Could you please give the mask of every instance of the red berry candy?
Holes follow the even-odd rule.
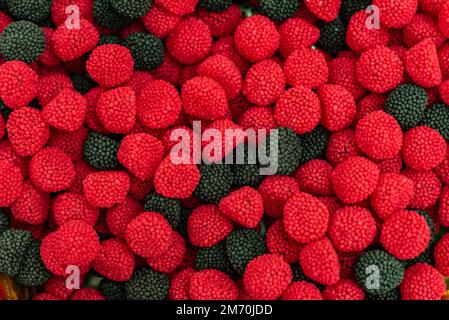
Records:
[[[129,190],[130,181],[128,173],[121,171],[104,171],[92,173],[87,175],[83,182],[84,193],[90,204],[102,208],[108,208],[112,207],[116,204],[123,202]]]
[[[23,62],[21,61],[9,61],[4,63],[0,67],[0,97],[6,106],[13,109],[26,106],[29,103],[36,97],[38,90],[38,76],[35,71]]]

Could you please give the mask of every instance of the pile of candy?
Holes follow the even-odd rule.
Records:
[[[447,297],[445,277],[449,277],[449,199],[449,0],[265,0],[251,1],[209,0],[0,0],[0,274],[25,288],[33,288],[35,300],[156,300],[260,299],[315,300],[438,300]],[[274,174],[263,174],[266,165],[259,153],[253,162],[248,155],[255,139],[234,137],[218,143],[218,147],[195,163],[194,151],[208,149],[203,133],[257,131],[256,141],[277,164]],[[180,137],[188,138],[187,162],[175,163]],[[222,160],[238,149],[247,151],[242,162]],[[202,134],[199,145],[192,142]]]

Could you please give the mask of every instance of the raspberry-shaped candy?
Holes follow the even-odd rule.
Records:
[[[281,255],[285,261],[289,263],[293,263],[298,261],[299,257],[299,253],[301,249],[301,245],[288,236],[284,228],[282,219],[277,219],[269,228],[266,234],[266,242],[269,253]]]
[[[272,129],[277,128],[276,122],[274,118],[274,113],[272,108],[268,106],[254,106],[244,111],[241,115],[238,124],[245,130],[249,128],[256,129],[254,130],[265,129],[268,133]]]
[[[326,152],[326,157],[332,165],[337,165],[343,162],[353,156],[357,156],[362,154],[356,143],[355,138],[355,132],[351,129],[345,129],[338,132],[333,133],[330,137],[327,147]]]
[[[402,1],[394,0],[373,0],[373,5],[378,7],[380,15],[380,23],[385,26],[389,28],[401,28],[408,24],[411,20],[415,14],[418,8],[418,0],[400,0]]]
[[[307,243],[322,238],[327,231],[329,218],[329,212],[326,206],[321,201],[309,194],[301,192],[298,192],[287,201],[284,207],[283,223],[284,223],[285,230],[291,238],[300,243]]]
[[[405,63],[405,67],[407,72],[416,84],[426,88],[437,86],[442,82],[442,75],[437,53],[437,49],[434,42],[430,39],[426,39],[408,50],[406,54]]]
[[[241,73],[246,73],[250,66],[249,62],[242,57],[237,50],[235,45],[233,36],[227,36],[219,39],[213,43],[211,50],[211,54],[220,54],[228,58],[236,64],[239,69]]]
[[[353,281],[349,279],[343,279],[333,285],[327,287],[323,292],[323,296],[324,300],[365,300],[365,294],[363,290]]]
[[[199,119],[212,120],[222,118],[227,114],[229,109],[226,97],[226,91],[215,81],[206,77],[196,77],[184,83],[181,92],[181,99],[185,113]]]
[[[358,81],[356,73],[357,59],[352,57],[340,57],[333,60],[328,63],[329,71],[329,84],[337,84],[342,86],[346,88],[354,97],[356,101],[365,94],[365,89]]]
[[[62,225],[71,220],[83,220],[88,224],[94,226],[97,221],[99,214],[99,209],[89,204],[86,199],[83,195],[67,192],[58,195],[53,201],[53,213],[54,221],[58,226]]]
[[[413,169],[423,171],[431,170],[440,164],[445,159],[447,147],[445,140],[436,130],[426,126],[421,126],[412,129],[407,132],[404,137],[403,158],[406,164]]]
[[[274,115],[276,121],[279,126],[289,127],[297,133],[302,134],[310,132],[318,126],[321,118],[321,105],[317,94],[305,86],[300,85],[289,89],[282,94],[276,104]]]
[[[88,21],[82,18],[79,22],[79,28],[68,28],[66,22],[59,25],[53,34],[52,38],[53,48],[55,53],[61,60],[66,61],[73,60],[80,57],[94,48],[100,39],[98,30]]]
[[[258,190],[261,195],[263,200],[264,210],[267,215],[274,218],[278,218],[282,216],[284,206],[288,199],[295,193],[299,190],[298,182],[294,178],[286,176],[276,175],[265,177],[258,189]]]
[[[352,122],[356,114],[357,107],[353,95],[345,88],[339,85],[331,85],[324,85],[318,88],[318,95],[320,99],[322,108],[322,112],[321,125],[332,132],[339,131],[349,126]]]
[[[156,258],[160,257],[166,253],[172,244],[174,235],[173,231],[169,223],[161,214],[153,212],[143,212],[132,220],[128,225],[126,229],[125,236],[127,243],[134,253],[146,258]]]
[[[340,279],[340,271],[341,267],[338,258],[337,254],[330,241],[327,237],[310,243],[303,247],[300,253],[299,260],[300,265],[305,275],[312,280],[324,285],[332,285],[337,283]]]
[[[190,278],[189,289],[189,297],[193,300],[237,300],[238,294],[238,290],[236,285],[232,279],[226,274],[220,271],[213,269],[207,269],[209,270],[204,270],[193,273]]]
[[[298,181],[299,187],[302,191],[307,192],[311,194],[318,195],[332,195],[333,191],[331,181],[331,174],[333,169],[329,163],[324,160],[318,159],[314,159],[301,166],[295,174],[295,177]]]
[[[191,163],[187,164],[177,164],[172,162],[170,154],[160,163],[160,164],[155,173],[154,182],[156,192],[168,198],[172,198],[185,199],[191,196],[199,182],[200,178],[200,172],[197,166]]]
[[[193,210],[188,218],[187,225],[187,229],[190,242],[195,246],[204,247],[211,247],[226,238],[233,229],[233,225],[231,221],[220,212],[217,206],[213,205],[202,205]]]
[[[123,46],[115,44],[105,44],[95,48],[90,55],[86,63],[86,70],[94,81],[95,81],[104,87],[113,87],[124,83],[131,78],[134,66],[134,62],[130,50]]]
[[[195,273],[195,270],[191,268],[187,268],[180,271],[174,275],[171,279],[171,281],[168,296],[168,300],[189,300],[189,285],[191,276]]]
[[[248,71],[243,82],[243,94],[249,102],[258,105],[268,105],[274,103],[285,90],[285,77],[282,69],[278,63],[271,60],[264,60],[254,64]]]
[[[124,201],[118,204],[113,207],[108,209],[106,216],[106,224],[111,233],[116,237],[123,238],[125,233],[126,227],[129,223],[134,218],[143,211],[143,205],[130,197],[126,197]]]
[[[437,175],[432,171],[417,171],[407,168],[401,173],[408,178],[412,180],[414,184],[414,195],[412,199],[409,204],[410,207],[418,209],[425,209],[430,207],[437,203],[441,190],[442,184]]]
[[[87,111],[87,103],[86,98],[76,91],[72,89],[63,89],[46,105],[42,108],[42,115],[47,124],[58,129],[72,132],[81,128],[85,119]]]
[[[349,47],[354,51],[358,53],[362,53],[367,50],[373,47],[378,45],[383,46],[387,46],[389,39],[389,33],[388,29],[380,25],[379,28],[367,28],[368,21],[371,21],[370,18],[371,13],[368,13],[364,10],[362,10],[352,15],[347,28],[346,37],[346,41]]]
[[[22,185],[23,177],[19,168],[15,166],[12,162],[0,160],[0,207],[8,207],[21,195],[22,191]]]
[[[436,22],[433,18],[427,15],[423,14],[416,14],[408,25],[404,28],[403,33],[403,41],[406,46],[410,48],[424,40],[429,38],[433,40],[436,46],[439,47],[445,42],[446,38],[440,31]]]
[[[353,204],[364,200],[368,198],[370,194],[374,191],[378,183],[380,171],[376,164],[363,157],[355,156],[357,157],[351,157],[346,160],[337,166],[332,173],[331,177],[335,193],[340,200],[347,204]]]
[[[68,155],[70,156],[73,161],[80,161],[83,157],[83,146],[88,136],[88,131],[85,127],[81,127],[78,131],[71,132],[60,130],[54,130],[49,143],[50,146],[57,147],[64,151]]]
[[[279,255],[271,254],[266,254],[255,258],[248,265],[245,271],[243,279],[244,287],[249,296],[253,299],[260,300],[271,300],[278,299],[291,283],[293,276],[291,268]]]
[[[448,4],[445,2],[441,1],[442,4],[440,10],[441,8],[441,10],[438,17],[438,22],[439,30],[447,37],[449,37],[449,4]]]
[[[219,208],[221,212],[230,219],[247,228],[255,228],[260,221],[263,215],[263,199],[258,191],[250,187],[245,186],[233,192],[232,192],[221,200],[219,204]]]
[[[328,67],[324,55],[318,49],[306,48],[305,47],[296,50],[289,55],[284,64],[284,72],[288,85],[295,86],[303,85],[310,88],[317,88],[321,85],[327,82],[329,74]]]
[[[209,27],[200,19],[193,17],[188,17],[179,23],[169,36],[166,43],[168,52],[178,61],[183,64],[195,64],[199,62],[207,56],[211,49],[212,43],[212,36]]]
[[[45,123],[41,113],[36,109],[27,107],[23,107],[11,113],[8,119],[6,127],[10,143],[15,153],[20,156],[31,156],[40,150],[43,146],[47,144],[50,134],[49,126]]]
[[[380,175],[379,181],[376,189],[370,198],[371,205],[378,217],[382,219],[386,218],[395,212],[400,210],[404,210],[410,202],[414,194],[414,184],[412,180],[398,173],[385,173]]]
[[[69,76],[64,73],[60,72],[51,72],[40,77],[39,82],[37,97],[40,105],[44,106],[50,102],[54,98],[64,89],[70,89],[74,90],[73,84]]]
[[[141,180],[146,180],[151,178],[155,175],[156,170],[163,158],[164,148],[161,142],[150,134],[143,133],[134,134],[128,135],[122,140],[117,154],[118,160],[125,167],[135,176]]]
[[[109,208],[124,201],[127,193],[129,190],[130,180],[127,173],[120,171],[103,171],[89,174],[83,181],[83,187],[85,195],[90,204],[102,208]]]
[[[370,113],[376,111],[383,110],[386,101],[386,97],[384,95],[378,94],[369,94],[363,98],[358,101],[357,106],[358,108],[356,116],[353,123],[357,124],[363,118]]]
[[[403,134],[400,126],[394,117],[382,111],[375,111],[370,113],[359,121],[355,130],[356,136],[356,142],[359,148],[369,156],[378,160],[383,160],[392,158],[399,154],[402,147]]]
[[[136,115],[136,99],[134,91],[129,87],[119,87],[105,92],[101,94],[97,102],[97,106],[96,111],[99,119],[105,128],[111,133],[122,134],[128,133],[134,127]]]
[[[367,248],[373,241],[377,230],[376,225],[376,221],[368,210],[360,207],[352,206],[354,207],[345,207],[336,211],[332,216],[329,226],[329,237],[337,250],[345,252],[360,252]]]
[[[309,47],[316,43],[320,36],[320,30],[315,26],[309,22],[303,19],[294,17],[287,20],[280,26],[278,30],[280,35],[280,45],[279,50],[282,56],[286,58],[294,51],[303,47]]]
[[[166,128],[175,123],[181,111],[181,100],[177,91],[176,88],[169,83],[162,80],[154,80],[147,84],[141,91],[137,98],[137,116],[147,128]]]
[[[90,301],[94,301],[96,300],[101,301],[106,300],[106,297],[102,295],[99,291],[93,288],[82,288],[80,289],[75,291],[73,295],[70,298],[70,300],[83,301],[83,300]]]
[[[405,271],[404,278],[400,286],[401,296],[402,300],[440,300],[444,294],[446,289],[446,284],[444,278],[441,273],[433,267],[425,263],[417,263]]]
[[[75,178],[75,170],[72,161],[68,155],[64,153],[61,149],[53,147],[47,147],[42,149],[31,158],[30,165],[30,178],[34,185],[44,192],[57,192],[66,189],[71,185]]]
[[[442,191],[441,194],[439,201],[438,215],[439,221],[443,227],[449,227],[449,187],[445,186]]]
[[[403,81],[403,75],[404,67],[401,58],[392,50],[386,47],[378,46],[364,52],[357,63],[357,79],[359,80],[363,87],[375,93],[383,93],[392,90]]]
[[[29,103],[36,97],[38,90],[38,76],[35,71],[22,61],[10,61],[3,63],[0,67],[0,97],[6,106],[14,109],[25,106]]]
[[[419,256],[428,246],[430,238],[430,230],[425,218],[415,211],[406,211],[398,211],[385,219],[382,228],[380,240],[385,249],[394,256],[399,259],[413,259]]]
[[[74,220],[66,223],[60,227],[54,232],[49,234],[43,239],[40,250],[42,259],[47,269],[56,275],[67,276],[66,269],[69,266],[75,266],[79,268],[81,273],[86,273],[90,266],[96,257],[100,249],[100,244],[98,235],[92,227],[83,221],[79,220]]]
[[[199,0],[186,0],[182,1],[174,0],[156,0],[155,3],[171,13],[178,15],[187,15],[193,13],[197,5]]]
[[[48,216],[50,207],[50,198],[49,194],[45,193],[34,187],[30,180],[28,180],[23,183],[23,187],[21,195],[17,199],[11,207],[11,211],[15,219],[22,222],[33,225],[38,225],[44,223]]]
[[[174,14],[157,5],[153,5],[144,17],[142,17],[142,21],[149,33],[154,35],[160,38],[164,38],[166,36],[174,29],[181,19],[179,15]]]
[[[108,278],[114,281],[126,281],[130,279],[133,273],[135,264],[133,253],[128,246],[119,240],[115,239],[104,240],[100,245],[99,253],[93,263],[93,267],[99,274]]]
[[[93,0],[54,0],[51,7],[51,20],[55,25],[59,25],[67,21],[67,15],[66,10],[69,5],[75,5],[79,8],[80,17],[85,19],[89,21],[92,21]]]
[[[449,235],[447,234],[440,239],[435,247],[434,252],[435,263],[436,267],[440,273],[441,272],[445,277],[449,276]]]
[[[308,9],[318,18],[327,22],[330,22],[336,19],[341,6],[341,0],[310,0],[305,3]]]
[[[260,61],[273,55],[278,50],[280,43],[280,36],[273,22],[266,17],[259,15],[254,15],[243,20],[235,31],[234,36],[235,45],[239,53],[246,59],[252,62]]]
[[[197,75],[210,78],[214,80],[222,86],[226,93],[227,99],[230,100],[234,99],[239,93],[241,88],[242,82],[242,76],[240,72],[235,63],[225,56],[216,54],[204,60],[201,64],[197,66],[196,71]],[[276,77],[273,73],[270,77]],[[282,76],[283,74],[281,69]]]
[[[173,237],[173,241],[170,247],[166,253],[161,256],[157,258],[151,258],[147,259],[148,264],[155,270],[159,272],[167,273],[171,273],[177,269],[182,263],[186,253],[186,242],[182,236],[178,232],[174,232]]]
[[[298,281],[292,283],[282,295],[282,300],[323,300],[320,290],[313,284],[309,282],[305,281]]]

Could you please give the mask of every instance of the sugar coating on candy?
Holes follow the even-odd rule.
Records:
[[[23,183],[22,193],[17,199],[11,206],[11,211],[15,219],[19,221],[27,223],[33,225],[38,225],[44,223],[48,216],[50,208],[50,198],[49,194],[45,193],[34,187],[30,180],[28,180]]]
[[[115,239],[104,240],[100,245],[100,251],[93,263],[93,268],[100,274],[114,281],[126,281],[130,279],[134,270],[135,263],[133,254],[129,247],[122,241]]]
[[[188,17],[180,22],[170,34],[166,43],[168,52],[178,61],[184,64],[195,64],[201,61],[210,51],[212,43],[212,36],[209,27],[201,20],[194,17]]]
[[[291,88],[284,92],[276,103],[274,115],[276,121],[279,126],[287,127],[299,134],[310,132],[318,126],[321,118],[321,104],[317,94],[307,87],[302,85],[298,85]]]
[[[285,291],[282,296],[281,300],[323,300],[322,294],[318,288],[313,284],[309,282],[305,281],[296,281],[291,284]]]
[[[393,158],[399,153],[402,147],[403,135],[401,128],[396,120],[390,115],[382,111],[374,111],[369,114],[360,120],[357,125],[355,130],[356,136],[356,142],[359,148],[369,156],[375,159],[382,160]]]
[[[234,43],[234,36],[226,36],[221,38],[212,44],[211,51],[212,54],[220,54],[225,56],[234,62],[239,69],[242,73],[246,72],[250,66],[249,62],[241,56],[236,47]]]
[[[297,181],[293,178],[285,176],[277,175],[272,175],[274,176],[269,176],[263,180],[258,189],[258,190],[262,197],[263,201],[264,211],[268,216],[272,217],[277,218],[281,217],[283,212],[283,208],[286,202],[293,194],[299,190],[299,186]]]
[[[226,92],[226,96],[228,100],[234,99],[239,93],[241,88],[242,82],[242,77],[236,65],[228,58],[224,56],[220,55],[212,55],[197,66],[196,73],[200,76],[211,78],[221,85]]]
[[[307,8],[318,18],[327,22],[333,21],[337,17],[339,10],[341,6],[341,0],[327,0],[323,1],[319,0],[311,0],[306,2]]]
[[[237,287],[233,280],[226,274],[217,270],[211,269],[207,270],[204,270],[193,273],[190,278],[189,290],[188,290],[190,299],[195,300],[236,300],[238,295]]]
[[[288,84],[294,86],[303,85],[312,88],[316,88],[327,82],[329,74],[328,67],[324,55],[318,50],[304,47],[296,50],[289,55],[285,61],[284,66],[284,72]]]
[[[418,209],[425,209],[430,207],[437,203],[441,190],[442,184],[437,175],[432,171],[417,171],[407,168],[401,173],[410,179],[414,181],[414,195],[412,199],[409,204],[409,206]]]
[[[243,82],[242,92],[249,102],[258,105],[268,105],[274,103],[285,90],[285,77],[281,66],[277,63],[271,60],[263,60],[254,64],[248,71]]]
[[[431,170],[440,164],[445,159],[447,147],[444,138],[435,130],[426,126],[419,126],[408,131],[404,136],[403,159],[406,164],[413,169],[423,171]]]
[[[184,199],[190,197],[193,193],[200,180],[200,173],[198,167],[194,164],[176,164],[172,162],[169,154],[160,164],[155,173],[154,182],[156,192],[168,198]]]
[[[376,94],[372,93],[374,94],[369,94],[358,101],[357,106],[357,113],[355,117],[354,122],[356,124],[364,117],[370,113],[376,111],[382,110],[383,109],[385,104],[386,98],[384,95],[378,94]]]
[[[174,14],[181,15],[186,15],[194,12],[195,8],[200,0],[188,0],[180,2],[176,0],[156,0],[155,3],[166,9],[168,11]]]
[[[254,15],[254,16],[246,18],[242,21],[236,29],[234,35],[235,46],[240,54],[246,59],[252,62],[260,61],[273,55],[279,47],[280,43],[280,36],[273,22],[266,17],[259,15]]]
[[[124,83],[130,79],[134,65],[134,62],[130,50],[123,46],[115,44],[107,44],[105,45],[99,46],[94,49],[86,62],[86,70],[94,81],[104,87],[113,87]]]
[[[0,67],[0,97],[7,106],[13,109],[25,106],[29,103],[36,97],[38,90],[38,76],[35,71],[31,69],[28,65],[21,61],[11,61],[3,63]]]
[[[53,72],[41,76],[39,79],[37,98],[40,104],[44,106],[50,102],[54,98],[64,89],[74,89],[73,84],[69,76],[64,73],[60,72]]]
[[[236,4],[232,4],[227,8],[224,11],[218,12],[207,11],[207,10],[200,8],[197,12],[197,16],[204,22],[208,25],[211,31],[212,36],[217,37],[221,37],[231,35],[239,24],[241,22],[242,14],[240,7]]]
[[[213,205],[202,205],[193,210],[188,219],[187,224],[188,237],[191,243],[196,246],[203,247],[210,247],[225,239],[233,229],[233,225],[231,221],[220,212],[217,206]]]
[[[279,219],[272,224],[268,230],[266,234],[266,240],[268,251],[273,254],[277,254],[283,257],[283,259],[289,263],[293,263],[298,261],[299,257],[299,253],[301,249],[301,245],[297,242],[288,236],[285,230],[282,219]]]
[[[343,162],[349,158],[353,156],[361,155],[361,151],[356,143],[354,130],[350,129],[346,129],[334,133],[330,136],[329,141],[327,145],[326,152],[326,156],[332,165],[337,165]]]
[[[315,159],[308,162],[301,166],[295,174],[295,178],[297,179],[299,187],[301,191],[316,195],[332,195],[333,191],[331,181],[331,174],[333,169],[331,165],[324,160],[319,159]]]
[[[364,11],[366,10],[362,10],[351,16],[347,29],[346,36],[346,42],[349,47],[354,51],[358,53],[362,53],[376,45],[385,46],[388,44],[389,36],[389,30],[383,26],[379,26],[379,28],[367,28],[367,22],[370,21],[369,18],[370,14]]]
[[[443,276],[433,267],[425,263],[418,263],[406,270],[403,281],[400,286],[401,296],[402,300],[440,300],[445,292],[446,286]]]
[[[409,23],[412,18],[415,14],[418,8],[418,0],[408,0],[404,1],[390,0],[374,0],[372,4],[379,8],[380,14],[382,17],[380,23],[385,26],[389,28],[400,28],[404,26]]]
[[[44,192],[58,192],[66,189],[73,183],[75,176],[75,170],[72,161],[68,155],[64,153],[61,149],[53,147],[47,147],[42,149],[31,158],[30,165],[30,178],[34,185]]]
[[[317,27],[303,19],[294,17],[288,19],[279,26],[278,31],[280,35],[280,45],[279,50],[282,56],[286,58],[294,51],[303,47],[309,47],[315,43],[319,39],[320,35],[320,31]]]
[[[356,114],[357,107],[353,95],[344,87],[337,85],[323,85],[318,88],[318,94],[321,103],[322,111],[321,125],[325,128],[332,132],[339,131],[349,126],[352,122]]]
[[[291,268],[280,256],[273,254],[266,254],[253,259],[247,266],[243,279],[244,287],[249,296],[253,299],[262,300],[271,300],[279,298],[291,283],[293,277]]]
[[[126,172],[120,171],[101,171],[88,174],[83,182],[83,187],[84,193],[89,203],[97,207],[104,208],[109,208],[121,202],[125,199],[126,195],[129,190],[130,180],[129,176]]]
[[[380,171],[378,167],[372,162],[365,158],[354,156],[356,157],[351,157],[338,165],[334,170],[331,177],[335,193],[340,200],[347,204],[353,204],[365,200],[376,188],[379,178]]]
[[[328,232],[330,239],[337,250],[345,252],[359,252],[367,248],[373,241],[377,231],[376,225],[376,221],[368,210],[360,207],[352,206],[354,207],[345,207],[336,211],[332,216],[329,223],[329,232]]]
[[[299,260],[300,265],[305,275],[312,280],[324,285],[332,285],[337,283],[340,279],[340,265],[337,254],[329,239],[325,237],[322,239],[309,243],[303,247],[300,253]]]
[[[87,101],[81,94],[71,89],[63,89],[47,104],[42,108],[42,115],[47,124],[58,129],[72,132],[81,128],[85,119],[87,111]]]
[[[157,138],[145,133],[128,134],[121,142],[117,155],[118,161],[130,171],[133,175],[142,180],[146,180],[153,177],[159,165],[163,158],[164,148],[161,142]]]
[[[136,113],[136,100],[135,93],[130,87],[117,87],[119,88],[112,89],[101,94],[98,99],[96,110],[98,117],[104,127],[110,132],[120,134],[128,133],[133,127],[135,123]]]
[[[107,210],[106,218],[105,221],[108,228],[113,235],[120,238],[123,238],[126,230],[126,227],[132,219],[133,219],[143,211],[143,206],[137,201],[130,197],[126,197],[124,201]]]
[[[402,82],[404,68],[403,63],[399,56],[392,50],[386,47],[379,46],[366,50],[361,56],[357,63],[357,78],[363,87],[375,93],[383,93],[393,89]]]
[[[181,98],[184,112],[187,114],[199,119],[208,120],[213,120],[223,118],[227,113],[229,108],[226,97],[226,93],[222,86],[212,79],[205,77],[196,77],[190,80],[189,80],[182,85],[181,94]]]
[[[323,296],[324,300],[365,300],[365,294],[363,290],[353,281],[349,279],[343,279],[333,285],[326,287],[323,292]]]
[[[395,212],[400,210],[404,210],[410,202],[414,194],[414,181],[398,173],[381,173],[378,184],[375,191],[373,193],[370,198],[371,205],[378,217],[382,219],[386,218]]]
[[[171,273],[177,269],[182,263],[186,253],[186,243],[184,239],[178,232],[174,232],[173,241],[168,251],[161,256],[156,258],[148,258],[147,261],[150,266],[155,270],[159,272],[167,273]]]
[[[73,60],[80,57],[84,54],[93,49],[97,44],[99,40],[99,34],[96,28],[88,21],[82,18],[79,22],[79,28],[68,28],[66,23],[62,23],[55,31],[52,36],[53,49],[58,58],[65,61]]]
[[[268,131],[276,127],[276,122],[274,118],[274,114],[273,109],[268,106],[254,106],[244,111],[241,115],[239,119],[239,125],[245,130],[249,128],[252,128],[256,130],[261,129],[265,129]]]
[[[188,294],[189,286],[190,279],[194,272],[196,271],[191,268],[185,268],[174,275],[171,280],[170,285],[168,296],[168,300],[189,300],[189,292]]]
[[[356,100],[362,97],[366,91],[366,90],[358,81],[356,73],[357,59],[352,57],[338,57],[328,63],[329,72],[329,76],[328,80],[329,84],[336,84],[340,85],[344,87],[350,92],[351,92]]]
[[[432,17],[422,14],[416,14],[412,19],[408,25],[404,28],[403,33],[403,41],[406,46],[410,48],[424,40],[429,38],[433,40],[436,46],[439,47],[445,42],[445,37],[443,33],[443,29],[440,31],[436,22]]]
[[[302,192],[298,192],[287,201],[284,207],[283,223],[286,231],[290,237],[300,243],[308,243],[320,239],[327,231],[329,219],[329,213],[327,207],[320,201],[312,195]]]
[[[142,17],[142,21],[149,33],[153,34],[158,37],[163,38],[167,35],[174,29],[181,19],[179,15],[171,13],[158,5],[153,5],[144,17]]]
[[[442,75],[439,63],[435,44],[430,38],[417,44],[408,50],[405,59],[405,69],[415,83],[423,87],[428,88],[439,85],[442,81]]]
[[[2,160],[0,162],[0,184],[1,188],[0,197],[0,204],[2,207],[6,207],[10,205],[19,197],[22,192],[22,185],[23,177],[20,169],[10,162]]]
[[[397,258],[402,260],[409,259],[413,259],[420,255],[427,248],[430,238],[430,230],[425,218],[414,211],[406,211],[402,210],[395,213],[386,218],[382,227],[380,241],[387,251]],[[407,228],[402,228],[402,226],[407,226]]]
[[[55,198],[54,198],[52,207],[54,220],[57,225],[62,225],[69,221],[74,220],[83,220],[88,224],[93,226],[97,221],[99,214],[99,209],[89,204],[86,199],[83,195],[68,192],[60,194]]]
[[[219,211],[230,219],[247,228],[255,228],[263,216],[263,201],[262,197],[258,191],[250,187],[246,186],[231,193],[222,199],[219,204]]]
[[[437,269],[440,273],[446,277],[449,275],[449,237],[448,235],[444,235],[438,242],[435,247],[434,252],[435,265]]]

